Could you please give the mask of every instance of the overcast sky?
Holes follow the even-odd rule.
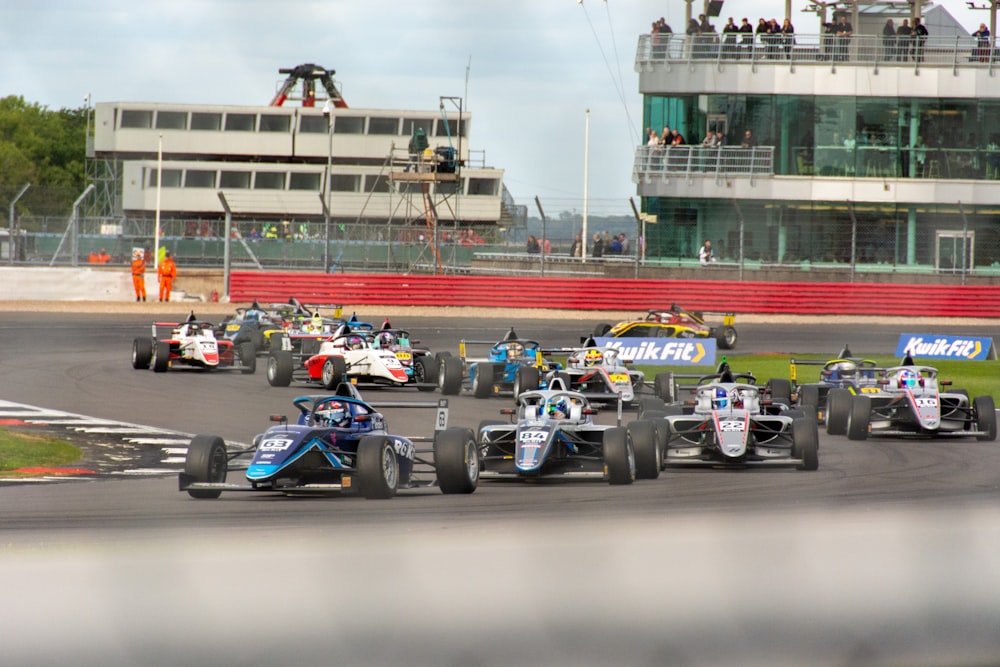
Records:
[[[470,148],[484,150],[489,165],[506,169],[505,183],[516,199],[536,213],[532,199],[537,195],[548,213],[583,209],[586,109],[590,109],[589,211],[596,215],[629,212],[628,199],[636,194],[630,171],[634,147],[641,142],[641,99],[633,66],[637,38],[661,15],[679,32],[684,24],[685,0],[365,0],[99,0],[91,3],[74,0],[0,1],[0,96],[18,95],[52,109],[81,108],[88,93],[94,102],[137,101],[206,104],[267,105],[282,78],[277,69],[311,62],[335,70],[347,103],[353,108],[436,109],[441,96],[461,97],[472,116]],[[782,17],[785,0],[726,0],[718,28],[727,16]],[[944,5],[970,31],[988,18],[988,12],[968,10],[963,0],[945,0]],[[799,32],[814,33],[815,15],[801,13],[807,0],[792,0],[793,20]]]

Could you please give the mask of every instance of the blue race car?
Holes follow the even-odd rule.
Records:
[[[545,377],[548,372],[562,370],[561,364],[545,359],[540,344],[536,341],[519,338],[512,327],[499,342],[493,343],[486,341],[460,340],[460,358],[466,371],[467,387],[477,399],[511,392],[516,400],[523,392],[547,388]],[[491,345],[487,357],[479,359],[469,359],[466,354],[468,345]]]
[[[473,493],[478,485],[479,461],[474,432],[464,428],[447,428],[447,398],[434,402],[382,402],[382,407],[436,407],[437,413],[434,438],[390,435],[383,415],[363,399],[352,384],[340,384],[335,394],[298,397],[293,402],[299,413],[295,423],[289,423],[285,416],[272,416],[271,421],[278,423],[254,438],[251,448],[230,451],[221,437],[210,435],[197,435],[192,439],[187,453],[184,472],[179,474],[179,489],[198,499],[217,499],[223,491],[262,492],[297,494],[357,493],[369,499],[391,498],[400,489],[438,485],[444,494]],[[229,463],[237,457],[253,456],[245,472],[247,484],[226,483]],[[433,442],[433,449],[418,450],[417,442]],[[435,477],[420,476],[431,469]]]

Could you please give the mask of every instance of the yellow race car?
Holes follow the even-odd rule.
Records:
[[[650,309],[643,319],[621,322],[614,325],[602,323],[596,326],[592,335],[596,337],[637,338],[714,338],[719,349],[727,350],[735,347],[737,340],[737,332],[734,325],[735,313],[724,314],[722,325],[712,326],[705,322],[703,313],[684,310],[673,303],[669,309]]]

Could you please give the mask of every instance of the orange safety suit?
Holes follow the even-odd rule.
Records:
[[[132,260],[131,267],[133,284],[136,297],[136,301],[146,301],[146,295],[145,280],[146,262],[140,255]]]
[[[176,275],[176,264],[170,255],[167,255],[159,265],[158,269],[159,283],[159,301],[169,301],[171,292],[172,283]]]

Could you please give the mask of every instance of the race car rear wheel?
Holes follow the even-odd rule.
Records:
[[[819,388],[815,385],[804,385],[799,389],[799,393],[798,404],[804,408],[809,405],[809,413],[816,417],[819,405]]]
[[[170,344],[165,341],[157,341],[153,347],[153,354],[151,362],[153,371],[158,373],[167,371],[169,367],[170,357]]]
[[[461,390],[463,375],[463,367],[460,359],[449,356],[441,358],[438,370],[438,383],[442,394],[447,395],[457,395]]]
[[[475,439],[475,434],[468,428],[449,428],[437,434],[434,445],[434,459],[438,484],[443,494],[469,494],[476,490],[479,477],[479,454]]]
[[[192,440],[189,446],[185,461],[185,472],[195,483],[225,483],[227,474],[228,459],[224,442],[221,437],[210,435],[196,435]],[[188,492],[191,497],[199,499],[215,499],[221,495],[221,490],[211,489],[189,489]]]
[[[239,345],[239,354],[242,374],[254,374],[256,371],[256,347],[252,341],[245,341]]]
[[[605,431],[603,435],[603,451],[606,477],[611,485],[620,485],[631,484],[636,478],[636,462],[631,440],[627,436],[626,428],[614,427]]]
[[[826,428],[827,434],[836,435],[845,435],[847,431],[847,424],[851,408],[851,400],[853,395],[849,390],[841,388],[835,388],[828,391],[827,400]]]
[[[437,369],[434,360],[428,356],[420,356],[415,359],[413,367],[414,371],[414,380],[419,391],[433,391],[438,379]]]
[[[790,381],[784,378],[771,378],[767,383],[768,388],[772,402],[782,403],[789,406],[791,402],[791,385]]]
[[[987,434],[978,436],[976,440],[983,441],[992,441],[996,440],[997,433],[995,405],[992,396],[987,395],[974,398],[973,402],[976,430],[983,431]]]
[[[277,350],[273,349],[268,356],[266,373],[268,381],[271,386],[289,386],[292,378],[292,353],[287,351]]]
[[[628,438],[631,442],[635,457],[636,479],[654,479],[658,477],[661,468],[662,454],[662,447],[656,424],[651,421],[640,420],[629,423],[626,428]]]
[[[654,390],[656,395],[665,402],[672,402],[673,398],[672,393],[672,376],[668,373],[657,373],[654,377]]]
[[[607,335],[610,331],[612,327],[610,324],[605,323],[601,323],[596,326],[593,331],[593,337],[603,337]]]
[[[818,469],[818,427],[814,417],[806,416],[792,420],[792,434],[793,438],[792,457],[803,461],[797,466],[797,470],[814,471]]]
[[[343,382],[346,372],[346,363],[343,357],[335,357],[328,357],[324,362],[321,373],[321,379],[324,387],[329,390],[334,390]]]
[[[444,363],[444,359],[453,357],[450,351],[440,351],[434,354],[434,360],[438,367],[439,367]]]
[[[718,348],[727,350],[735,348],[736,343],[738,338],[736,329],[731,326],[727,325],[716,329],[715,335]]]
[[[539,389],[539,371],[537,367],[522,366],[517,368],[513,384],[513,390],[514,400],[516,401],[522,392],[533,391]]]
[[[472,389],[473,395],[477,398],[489,398],[492,394],[492,387],[495,380],[495,365],[481,362],[475,365],[472,380]]]
[[[152,358],[153,340],[149,338],[142,337],[134,339],[132,351],[132,365],[134,369],[148,369]]]
[[[387,499],[393,497],[397,490],[399,482],[399,466],[391,437],[381,435],[368,435],[359,440],[357,459],[357,475],[360,488],[360,494],[367,499]]]
[[[857,395],[852,397],[847,423],[847,435],[850,440],[863,440],[867,439],[871,413],[871,398],[866,395]]]

